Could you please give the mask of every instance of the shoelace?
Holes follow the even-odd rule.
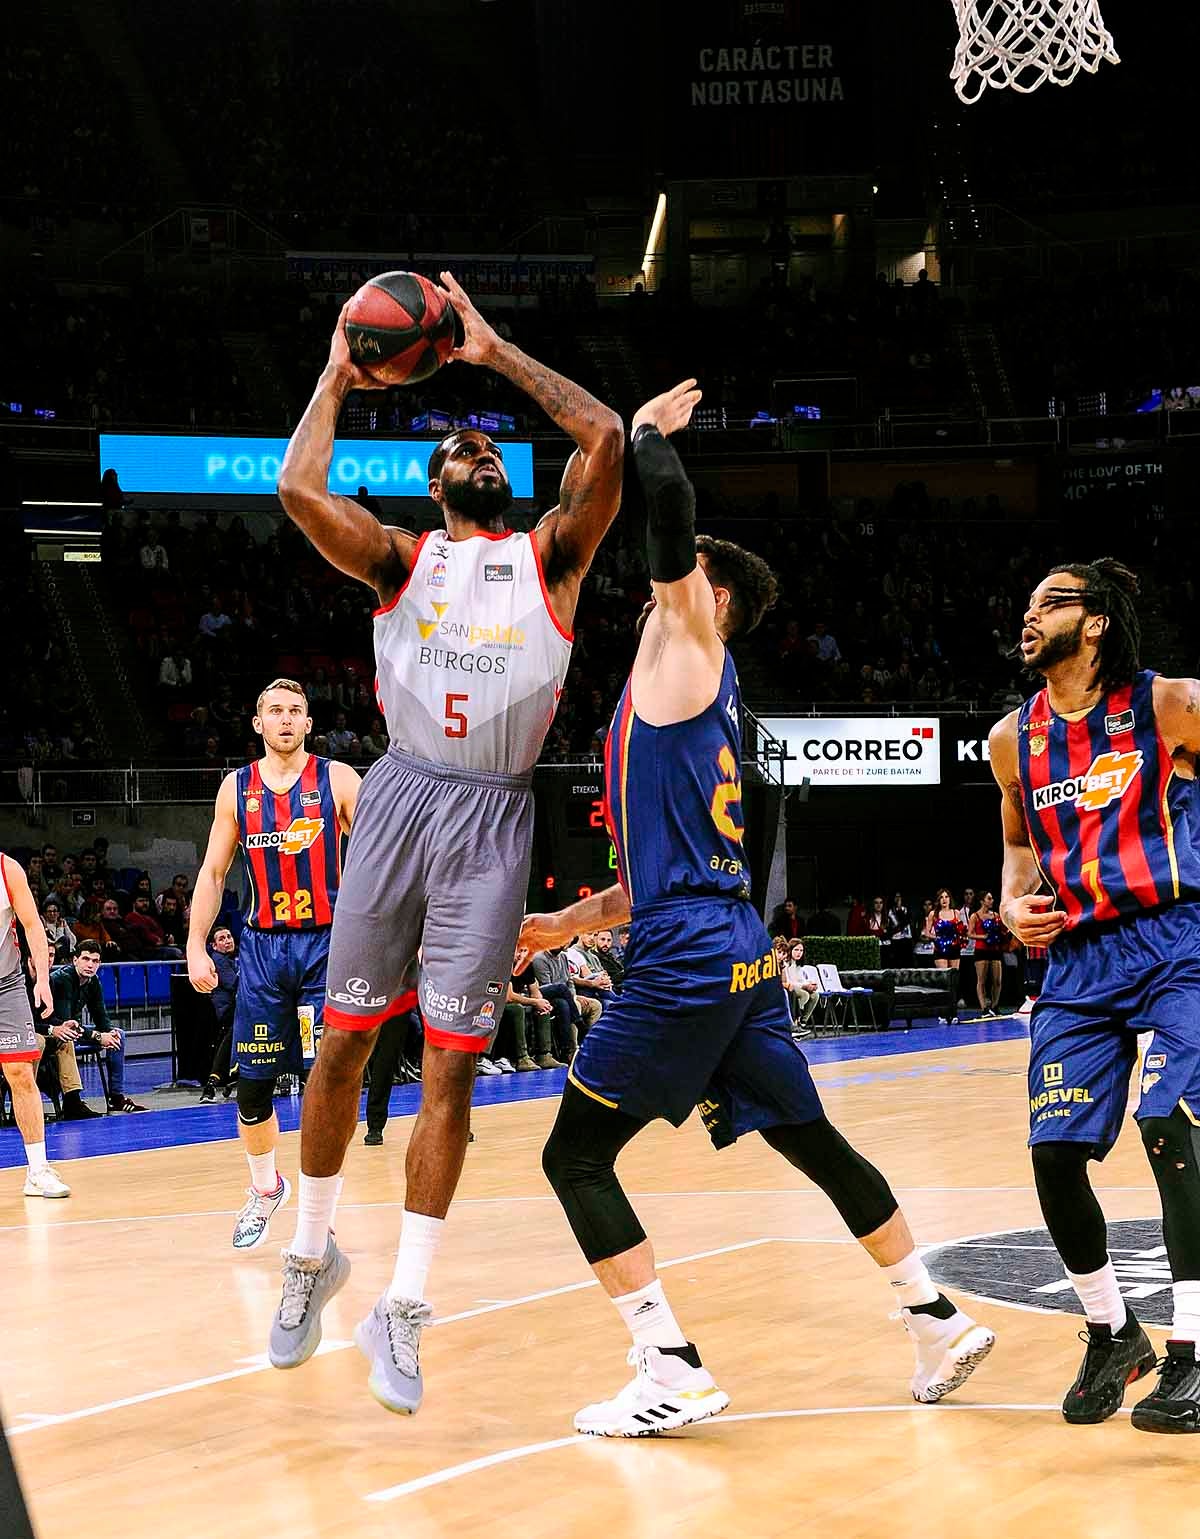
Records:
[[[295,1328],[302,1322],[308,1306],[320,1266],[310,1271],[301,1267],[294,1258],[290,1258],[285,1254],[283,1293],[279,1311],[280,1323],[287,1328]]]
[[[1168,1354],[1156,1361],[1156,1369],[1161,1376],[1156,1394],[1165,1398],[1187,1398],[1181,1393],[1189,1376],[1196,1371],[1197,1363],[1185,1358]]]
[[[1117,1344],[1116,1337],[1111,1335],[1107,1340],[1093,1338],[1090,1332],[1084,1330],[1077,1333],[1079,1340],[1085,1343],[1087,1350],[1080,1378],[1086,1378],[1090,1372],[1098,1370],[1099,1365],[1095,1359],[1107,1359]]]
[[[421,1329],[431,1318],[431,1312],[425,1304],[413,1304],[400,1300],[392,1300],[387,1303],[386,1310],[389,1344],[393,1361],[401,1374],[413,1379],[419,1374],[419,1339]]]

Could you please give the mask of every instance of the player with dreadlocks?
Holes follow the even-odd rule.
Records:
[[[1032,1013],[1029,1085],[1033,1173],[1045,1221],[1087,1318],[1086,1353],[1062,1409],[1068,1423],[1101,1423],[1120,1408],[1126,1386],[1156,1368],[1155,1350],[1122,1295],[1108,1251],[1105,1219],[1088,1178],[1088,1160],[1105,1158],[1120,1133],[1139,1033],[1153,1033],[1143,1054],[1137,1121],[1162,1202],[1164,1239],[1173,1279],[1174,1322],[1156,1389],[1132,1411],[1133,1427],[1155,1433],[1200,1432],[1200,928],[1200,857],[1195,846],[1193,777],[1200,748],[1200,681],[1166,679],[1140,667],[1137,577],[1116,560],[1058,566],[1036,587],[1026,611],[1019,650],[1025,664],[1045,685],[990,732],[991,766],[1003,793],[1004,866],[1001,916],[1024,945],[1049,948],[1046,980]]]

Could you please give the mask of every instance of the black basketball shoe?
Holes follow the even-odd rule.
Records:
[[[1132,1424],[1136,1429],[1150,1432],[1175,1434],[1200,1432],[1200,1369],[1194,1343],[1168,1340],[1167,1355],[1159,1362],[1160,1376],[1158,1387],[1133,1408]]]
[[[1085,1355],[1076,1379],[1064,1400],[1062,1409],[1064,1418],[1070,1424],[1096,1424],[1107,1420],[1121,1407],[1126,1387],[1153,1370],[1156,1364],[1155,1350],[1132,1311],[1128,1310],[1126,1323],[1115,1334],[1107,1324],[1087,1323],[1087,1330],[1078,1334],[1086,1344]]]

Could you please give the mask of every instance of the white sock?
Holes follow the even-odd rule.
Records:
[[[386,1291],[388,1299],[424,1300],[427,1279],[445,1224],[445,1220],[404,1210],[402,1229],[393,1276]]]
[[[28,1167],[31,1173],[36,1173],[47,1167],[46,1146],[44,1141],[36,1144],[29,1144],[25,1145]]]
[[[279,1183],[275,1159],[275,1152],[273,1148],[266,1153],[257,1155],[249,1153],[246,1155],[250,1170],[251,1183],[255,1191],[265,1195],[276,1193]]]
[[[1087,1320],[1092,1323],[1109,1325],[1114,1333],[1124,1325],[1128,1317],[1125,1302],[1119,1291],[1118,1281],[1112,1263],[1109,1259],[1102,1268],[1090,1274],[1074,1274],[1067,1270],[1067,1274],[1083,1307]]]
[[[910,1308],[934,1302],[939,1296],[939,1290],[933,1282],[925,1265],[915,1249],[899,1262],[879,1268],[901,1306]]]
[[[653,1282],[636,1292],[613,1298],[613,1302],[630,1332],[635,1346],[679,1347],[688,1345],[687,1339],[681,1330],[666,1299],[661,1279],[656,1278]]]
[[[1200,1281],[1194,1280],[1175,1281],[1173,1286],[1174,1312],[1171,1339],[1195,1343],[1200,1342]]]
[[[339,1176],[313,1177],[301,1173],[299,1179],[298,1214],[296,1233],[289,1250],[294,1254],[309,1258],[320,1258],[324,1256],[338,1195]]]

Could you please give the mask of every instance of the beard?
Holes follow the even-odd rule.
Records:
[[[1086,616],[1081,616],[1073,627],[1044,640],[1042,649],[1035,659],[1027,664],[1025,670],[1030,676],[1043,677],[1049,669],[1076,656],[1081,649]]]
[[[445,496],[445,506],[455,513],[482,525],[505,520],[514,501],[509,485],[505,481],[486,482],[472,477],[459,485],[453,486],[452,493]]]

